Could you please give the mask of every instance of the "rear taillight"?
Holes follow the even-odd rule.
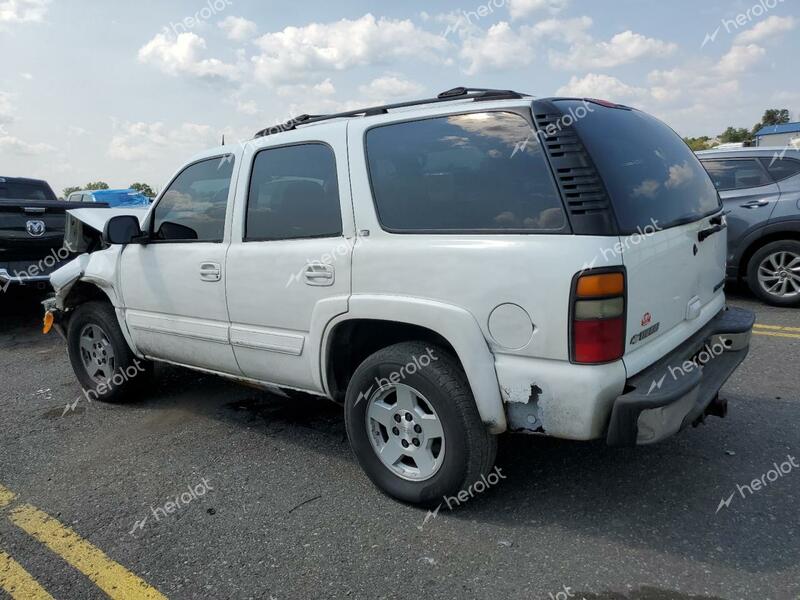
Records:
[[[574,281],[571,301],[571,362],[582,364],[596,364],[605,363],[620,359],[624,355],[625,342],[626,284],[624,271],[616,270],[605,270],[601,272],[591,271],[578,276]]]

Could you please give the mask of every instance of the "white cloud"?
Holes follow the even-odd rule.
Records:
[[[527,29],[534,38],[545,38],[560,41],[571,44],[582,43],[589,43],[592,39],[588,32],[593,23],[592,19],[586,15],[578,18],[568,19],[549,19],[541,21]]]
[[[282,85],[277,88],[277,93],[282,96],[295,97],[303,96],[316,99],[333,96],[336,92],[335,86],[329,78],[321,82],[314,84],[300,84]]]
[[[523,33],[515,32],[507,22],[499,22],[488,29],[483,36],[472,35],[465,38],[460,52],[461,58],[465,59],[468,63],[464,70],[466,74],[473,75],[486,70],[500,70],[529,65],[535,57],[535,50],[530,40]]]
[[[14,106],[12,102],[10,93],[0,91],[0,125],[8,124],[16,120],[14,113]]]
[[[131,123],[126,122],[115,126],[115,133],[110,142],[108,152],[111,158],[128,161],[137,161],[151,159],[155,162],[162,161],[171,155],[184,156],[212,146],[220,142],[213,129],[208,125],[185,123],[176,128],[168,129],[162,122],[148,123],[141,122]]]
[[[241,42],[253,37],[256,33],[258,27],[256,23],[241,17],[229,16],[220,22],[218,26],[225,32],[228,39]]]
[[[771,16],[766,19],[757,23],[753,27],[737,36],[735,40],[736,44],[744,45],[770,39],[775,37],[782,33],[793,30],[796,26],[798,21],[793,17],[785,17]]]
[[[516,19],[528,16],[534,13],[544,10],[551,12],[558,12],[564,9],[568,4],[570,0],[507,0],[509,13],[512,19]]]
[[[41,22],[47,12],[50,0],[6,0],[0,2],[0,24],[6,23]]]
[[[647,96],[647,89],[631,86],[614,77],[603,74],[590,73],[581,78],[574,75],[566,85],[558,89],[556,95],[567,96],[597,98],[620,102],[631,100],[641,100]]]
[[[215,58],[199,58],[206,48],[206,41],[195,33],[187,32],[174,37],[166,33],[160,33],[138,51],[138,58],[141,63],[153,65],[166,74],[174,76],[186,75],[204,79],[214,79],[237,80],[242,70],[240,66],[227,63]]]
[[[30,81],[34,79],[34,76],[30,73],[24,72],[19,75],[24,79],[28,81]]]
[[[359,87],[360,94],[371,99],[378,99],[382,100],[390,98],[413,96],[421,94],[425,87],[421,85],[422,84],[395,76],[387,75],[373,80],[367,84]]]
[[[288,27],[281,31],[264,35],[256,41],[262,53],[252,59],[257,80],[270,84],[306,81],[317,77],[322,73],[385,63],[401,57],[425,61],[441,61],[441,53],[450,45],[441,37],[417,28],[410,20],[376,19],[371,13],[355,20],[346,19],[326,24],[314,23],[301,27]]]
[[[584,43],[579,43],[572,45],[566,54],[551,52],[551,63],[554,67],[571,70],[594,69],[610,68],[633,62],[642,58],[651,57],[661,57],[673,53],[677,48],[676,44],[666,42],[639,34],[628,30],[615,35],[608,42]]]
[[[743,73],[747,71],[764,57],[766,53],[765,49],[755,44],[750,44],[745,46],[736,45],[731,48],[728,53],[723,56],[717,66],[717,70],[723,75],[729,76]]]
[[[44,143],[29,143],[13,136],[0,134],[0,151],[10,154],[14,154],[30,156],[36,156],[53,152],[57,149],[52,146]]]

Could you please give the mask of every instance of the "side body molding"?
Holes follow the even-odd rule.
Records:
[[[370,319],[405,323],[430,329],[448,340],[455,350],[464,368],[482,420],[494,435],[506,431],[507,424],[493,356],[474,316],[462,308],[431,300],[410,297],[387,295],[352,295],[349,301],[349,312],[330,321],[326,330],[320,356],[323,381],[327,382],[327,367],[331,333],[336,325],[352,319]]]

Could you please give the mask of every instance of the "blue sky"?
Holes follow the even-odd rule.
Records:
[[[0,175],[44,177],[57,189],[101,179],[116,187],[143,180],[160,189],[175,169],[196,151],[218,144],[223,132],[228,140],[247,139],[257,130],[304,112],[317,113],[434,94],[457,85],[511,88],[542,97],[557,94],[600,97],[635,105],[665,120],[682,135],[716,135],[729,125],[751,128],[767,107],[789,108],[794,120],[800,120],[800,85],[795,57],[800,56],[800,7],[795,0],[510,0],[377,3],[352,0],[295,2],[260,0],[103,1],[99,0],[0,0]]]

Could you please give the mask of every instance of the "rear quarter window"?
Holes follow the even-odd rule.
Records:
[[[534,133],[528,121],[519,114],[507,112],[482,112],[433,118],[376,127],[367,132],[366,143],[369,170],[377,212],[384,230],[401,233],[450,233],[463,232],[502,233],[559,232],[567,230],[568,226],[562,203],[540,146],[533,141]]]
[[[709,176],[693,152],[675,132],[659,120],[641,111],[592,105],[593,110],[584,118],[576,120],[574,126],[597,168],[610,196],[621,234],[632,234],[654,225],[662,229],[698,220],[719,210],[721,206],[718,193]],[[573,112],[584,104],[578,101],[557,101],[559,108],[566,113],[572,108]]]
[[[779,182],[794,176],[800,174],[800,161],[796,159],[781,157],[778,155],[772,158],[761,158],[762,163],[776,182]]]

